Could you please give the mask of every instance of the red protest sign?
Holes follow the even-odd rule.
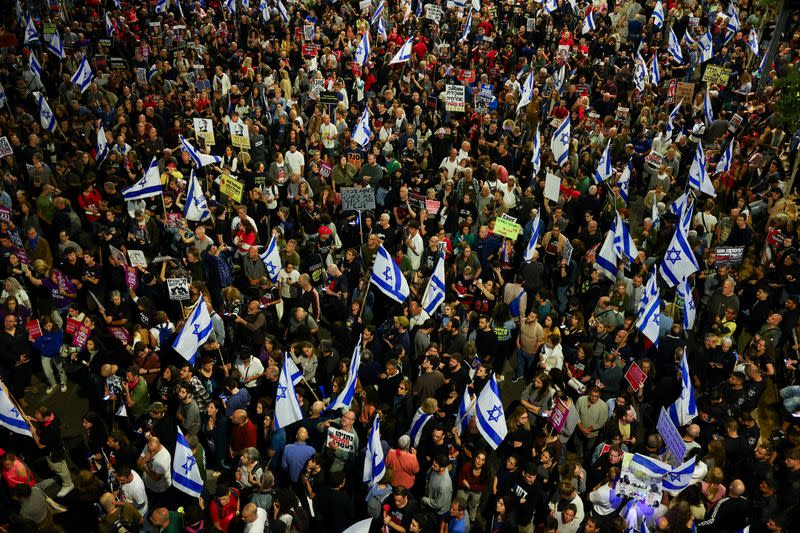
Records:
[[[634,391],[638,391],[647,378],[647,374],[643,372],[641,368],[634,362],[624,376]]]
[[[549,421],[556,433],[560,433],[566,422],[569,409],[561,400],[556,400],[550,415]]]
[[[72,346],[82,348],[85,346],[90,334],[90,330],[88,326],[81,324],[77,329],[73,337],[72,342]]]
[[[459,71],[458,78],[461,82],[465,84],[469,84],[475,81],[476,77],[475,70],[469,69],[463,69]]]
[[[28,331],[28,335],[30,340],[34,340],[42,336],[42,332],[40,324],[38,320],[32,319],[28,319],[26,322],[26,330]]]
[[[66,326],[65,330],[68,335],[74,335],[75,333],[81,325],[81,321],[71,317],[69,317],[66,322]]]
[[[129,289],[133,289],[135,291],[138,287],[138,281],[137,270],[135,267],[131,267],[127,265],[124,265],[126,277],[126,285]]]

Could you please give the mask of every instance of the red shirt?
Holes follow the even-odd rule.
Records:
[[[249,419],[243,426],[235,426],[231,429],[230,446],[235,456],[248,447],[256,447],[256,427]]]
[[[89,193],[90,194],[82,193],[78,196],[78,205],[85,213],[86,217],[89,222],[94,222],[98,221],[100,217],[96,215],[89,214],[88,210],[91,206],[99,209],[99,205],[101,200],[101,195],[96,189],[92,189]]]
[[[230,496],[228,503],[223,506],[220,505],[217,498],[214,498],[209,505],[209,514],[213,524],[217,524],[220,529],[224,532],[227,532],[230,525],[231,520],[235,517],[238,506],[239,498],[239,491],[236,489],[231,489]]]

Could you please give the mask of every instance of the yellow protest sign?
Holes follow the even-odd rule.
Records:
[[[730,77],[732,73],[732,69],[716,65],[707,65],[702,80],[705,82],[723,85],[727,85]]]
[[[522,229],[519,224],[510,220],[503,218],[497,218],[495,221],[494,231],[495,235],[503,236],[515,241]]]
[[[244,184],[228,175],[222,174],[220,177],[220,191],[231,199],[238,203],[242,202],[242,197],[244,188]]]

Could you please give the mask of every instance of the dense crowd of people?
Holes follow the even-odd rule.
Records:
[[[3,279],[0,372],[8,410],[0,413],[3,531],[340,533],[356,523],[364,533],[630,532],[781,532],[800,527],[800,404],[798,320],[800,291],[794,175],[800,130],[775,111],[788,92],[780,83],[798,69],[800,11],[777,28],[775,2],[674,0],[357,2],[265,0],[5,2],[0,69],[0,275]],[[672,466],[696,459],[690,485],[666,491],[633,526],[625,516],[632,498],[617,492],[624,459],[631,454],[668,461],[660,414],[681,400],[689,387],[697,413],[678,427],[686,451]],[[508,432],[497,447],[460,407],[498,382]],[[690,209],[686,248],[700,267],[679,285],[658,274]],[[403,274],[411,294],[401,305],[369,281],[377,255],[385,250]],[[281,373],[290,360],[298,368],[296,391],[303,419],[282,428],[275,420]],[[196,354],[187,358],[172,347],[198,305],[207,309],[212,330]],[[611,266],[599,264],[604,241],[627,227],[637,252]],[[656,339],[643,335],[638,318],[655,275],[661,300]],[[364,473],[371,427],[377,416],[386,470],[377,482]],[[423,309],[427,288],[441,256],[445,264],[441,304]],[[198,466],[202,482],[193,496],[172,458],[185,451],[185,473]],[[154,166],[161,182],[153,194],[130,197]],[[81,438],[67,438],[63,420],[82,416]],[[349,408],[334,407],[334,399],[355,382]],[[693,184],[692,164],[699,160],[710,185]],[[262,256],[272,241],[279,248],[280,270]],[[555,405],[567,408],[560,424],[551,420]],[[360,360],[354,381],[350,364],[358,344]],[[87,412],[65,399],[76,392]],[[631,382],[632,367],[646,378]],[[204,203],[201,217],[187,214]]]

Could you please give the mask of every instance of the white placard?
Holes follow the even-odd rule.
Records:
[[[189,289],[189,284],[187,278],[166,278],[169,299],[175,301],[187,300],[190,298]]]
[[[0,158],[13,154],[13,150],[6,136],[2,136],[0,139]]]
[[[553,201],[558,202],[560,193],[560,183],[561,181],[559,177],[551,173],[546,173],[546,180],[544,190],[544,197]]]
[[[231,142],[233,146],[244,149],[249,149],[250,145],[249,130],[247,126],[243,121],[240,120],[236,122],[230,121],[229,126],[231,137]]]
[[[210,146],[215,144],[215,139],[212,120],[205,118],[193,118],[193,124],[196,138],[204,140],[206,144]]]
[[[147,267],[147,261],[144,252],[140,250],[133,250],[129,249],[127,252],[130,262],[131,266],[140,266]]]
[[[454,85],[448,84],[445,88],[445,109],[448,111],[461,112],[465,112],[465,87],[461,85]]]

